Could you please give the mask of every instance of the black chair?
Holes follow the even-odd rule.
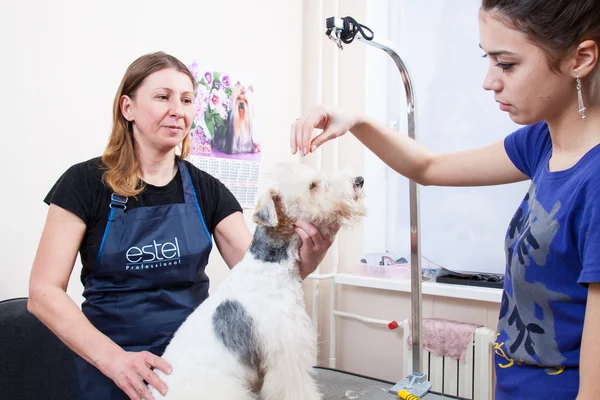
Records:
[[[0,400],[70,400],[74,398],[74,364],[73,359],[74,353],[67,347],[47,328],[33,315],[27,311],[27,298],[14,298],[0,302]]]

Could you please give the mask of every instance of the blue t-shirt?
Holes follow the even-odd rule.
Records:
[[[547,124],[543,122],[517,130],[505,139],[506,152],[516,167],[531,179],[531,185],[520,206],[511,221],[507,232],[505,246],[507,264],[494,358],[497,378],[496,400],[513,399],[576,399],[579,385],[579,361],[587,295],[587,284],[600,281],[600,145],[593,148],[572,167],[564,171],[549,172],[548,164],[552,154],[552,144]]]

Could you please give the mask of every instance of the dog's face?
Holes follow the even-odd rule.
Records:
[[[293,225],[296,220],[304,220],[314,225],[325,235],[336,231],[341,227],[353,225],[358,222],[360,218],[366,214],[363,198],[363,178],[350,175],[347,171],[338,172],[334,175],[328,175],[303,164],[280,164],[273,175],[275,183],[261,199],[254,215],[254,221],[258,224],[274,227],[283,232],[293,231]]]

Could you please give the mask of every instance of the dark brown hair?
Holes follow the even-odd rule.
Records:
[[[112,131],[106,148],[102,157],[102,161],[106,167],[103,177],[108,186],[118,194],[125,196],[135,196],[144,189],[138,176],[139,168],[139,162],[135,150],[132,127],[131,123],[122,115],[120,104],[120,99],[124,95],[134,98],[137,90],[148,76],[155,72],[168,68],[172,68],[189,76],[195,89],[196,85],[195,78],[186,66],[178,59],[162,51],[144,55],[135,60],[127,69],[115,96],[113,106],[113,122]],[[186,158],[191,148],[189,134],[181,142],[181,158]]]
[[[494,13],[508,26],[524,33],[535,44],[542,48],[548,57],[549,65],[552,70],[556,70],[561,60],[569,51],[574,50],[579,43],[585,40],[594,40],[600,47],[600,0],[482,0],[482,10]]]

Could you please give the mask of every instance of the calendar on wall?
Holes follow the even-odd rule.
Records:
[[[256,204],[256,196],[258,188],[259,168],[259,162],[226,159],[215,157],[198,156],[192,155],[188,159],[193,165],[217,178],[231,191],[243,208],[254,208]]]
[[[254,89],[252,85],[231,76],[225,72],[201,68],[195,60],[188,66],[195,78],[197,87],[194,100],[195,117],[190,131],[191,149],[188,159],[193,165],[217,178],[232,192],[243,208],[254,208],[256,204],[261,154],[258,130],[256,126]]]

